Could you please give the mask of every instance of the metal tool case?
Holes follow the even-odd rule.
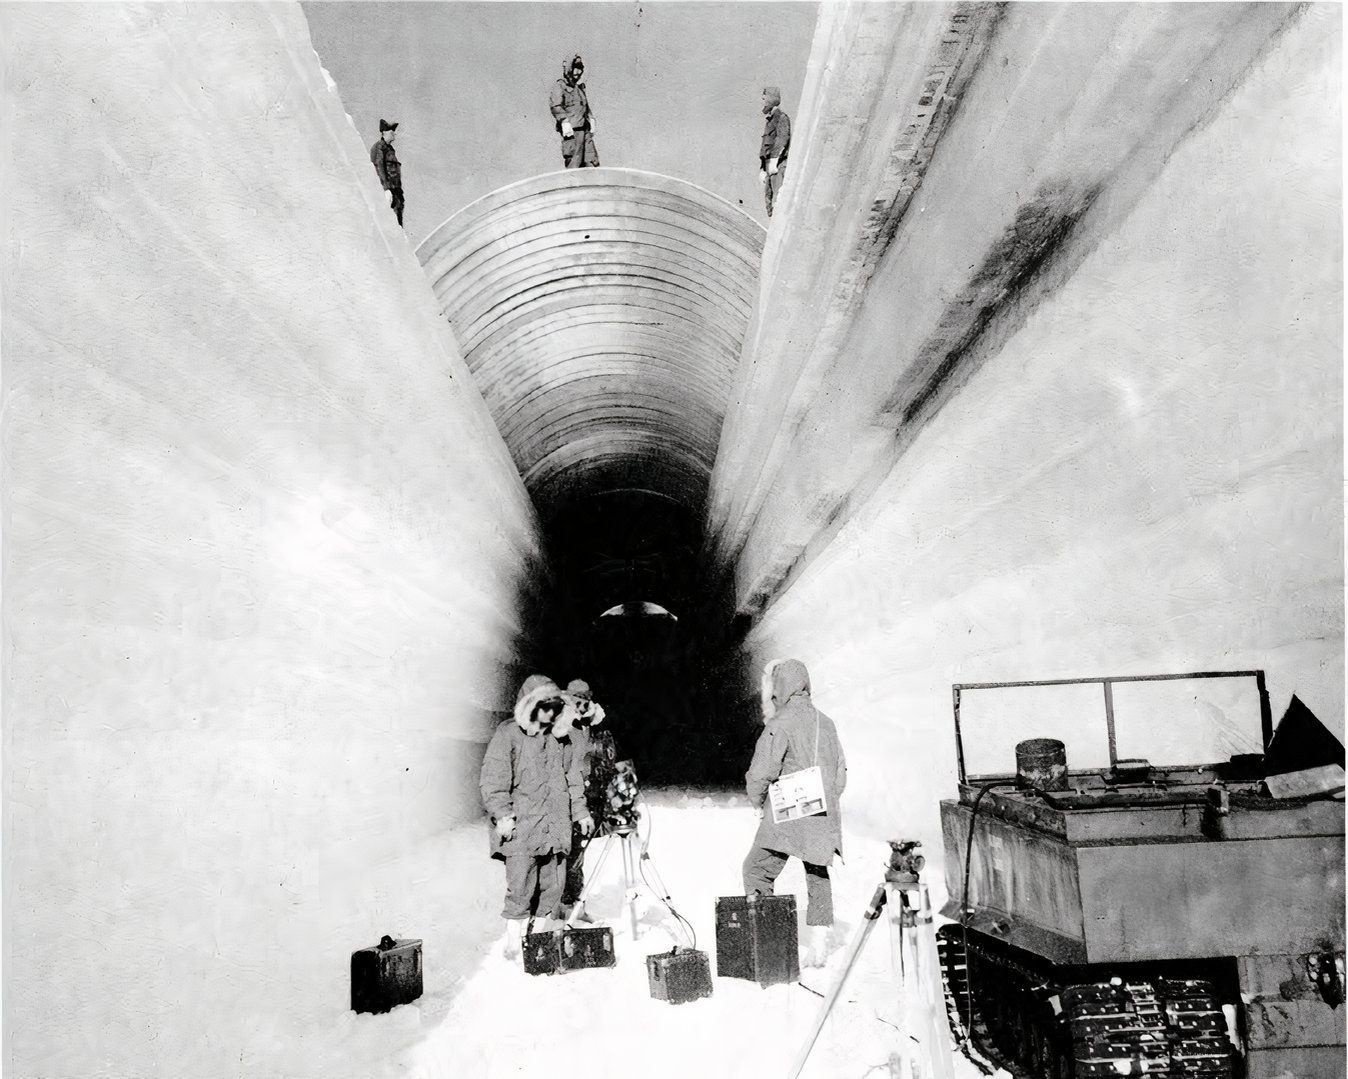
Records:
[[[408,1003],[420,997],[423,991],[422,939],[395,939],[386,935],[377,946],[358,950],[351,956],[351,1009],[357,1012],[383,1013],[400,1004]]]
[[[716,906],[716,976],[757,981],[762,987],[800,979],[795,895],[773,896],[754,895],[717,898]]]
[[[713,991],[708,957],[705,952],[687,948],[676,948],[672,951],[646,956],[650,994],[653,999],[679,1004],[711,996]]]

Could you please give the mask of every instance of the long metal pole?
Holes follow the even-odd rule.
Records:
[[[826,1020],[836,1002],[861,950],[874,927],[887,901],[886,885],[881,884],[876,890],[849,947],[844,965],[828,993],[807,1039],[797,1056],[788,1079],[799,1079]]]
[[[896,1017],[899,1034],[897,1048],[891,1059],[893,1079],[920,1079],[913,1063],[909,1041],[914,1025],[913,1002],[910,987],[912,960],[909,947],[911,919],[907,892],[891,887],[888,919],[890,926],[891,970],[897,985],[897,1000]]]
[[[633,941],[637,939],[639,935],[636,898],[636,887],[634,881],[634,877],[636,869],[633,847],[636,840],[634,833],[622,837],[623,869],[625,892],[625,899],[628,909]]]
[[[942,983],[940,968],[929,895],[925,884],[920,884],[918,892],[918,904],[913,916],[914,983],[922,1007],[924,1026],[924,1043],[931,1068],[931,1079],[954,1079],[954,1049],[942,990],[937,996],[937,989]]]

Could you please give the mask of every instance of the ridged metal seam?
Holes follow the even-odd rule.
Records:
[[[577,471],[567,459],[543,463],[531,470],[525,481],[536,497],[546,502],[560,493],[587,495],[621,485],[630,489],[643,489],[662,494],[688,506],[700,505],[705,499],[709,469],[694,461],[669,454],[663,447],[649,442],[625,441],[603,445],[588,444],[580,448],[587,454],[587,469]],[[615,477],[621,477],[621,483],[615,482]]]
[[[736,263],[742,252],[753,249],[709,224],[689,219],[671,210],[632,203],[602,214],[577,214],[561,200],[554,207],[530,209],[526,215],[512,221],[510,232],[503,232],[495,222],[483,222],[456,237],[451,250],[428,254],[427,275],[434,285],[453,283],[457,276],[470,276],[504,252],[544,245],[550,236],[565,234],[577,245],[618,241],[660,248],[676,247],[690,252],[694,257],[715,264],[723,258]]]
[[[482,267],[505,260],[506,267],[537,264],[540,251],[548,256],[572,258],[585,254],[613,255],[636,250],[650,253],[651,259],[668,258],[679,264],[697,268],[697,273],[738,282],[743,272],[753,268],[739,258],[735,249],[722,244],[690,244],[685,230],[671,228],[654,231],[648,228],[615,227],[608,222],[582,232],[579,239],[572,239],[575,229],[569,230],[566,242],[558,243],[556,230],[531,234],[521,230],[499,239],[469,256],[464,256],[460,248],[453,263],[437,272],[435,266],[426,266],[433,288],[471,289],[479,280]]]
[[[606,372],[569,378],[577,392],[584,394],[591,407],[620,407],[625,401],[648,400],[664,405],[672,413],[686,417],[690,409],[714,413],[716,403],[686,392],[686,388],[677,380],[660,377],[652,381],[659,392],[653,392],[650,383],[644,383],[641,391],[633,391]],[[537,424],[552,421],[559,414],[569,414],[577,410],[565,396],[551,393],[543,386],[528,392],[511,404],[509,412],[503,421],[503,428],[518,423]]]
[[[710,467],[712,460],[704,451],[705,443],[699,434],[690,434],[675,421],[663,421],[652,415],[635,415],[629,414],[621,416],[591,416],[582,421],[561,424],[521,445],[521,461],[526,475],[543,462],[574,459],[564,456],[578,441],[600,438],[616,443],[626,440],[643,445],[649,444],[658,445],[673,453],[687,456],[694,463]]]
[[[560,314],[563,322],[622,322],[621,314],[640,316],[658,325],[671,324],[719,338],[723,348],[737,354],[735,331],[729,320],[709,317],[692,304],[675,299],[675,292],[660,293],[646,287],[636,288],[580,281],[573,283],[562,281],[551,296],[501,310],[487,333],[473,337],[471,343],[460,341],[471,370],[483,365],[474,362],[473,354],[537,319]],[[601,314],[593,309],[606,306],[616,307],[620,311]],[[583,321],[576,317],[580,311],[588,311]]]
[[[646,342],[630,339],[631,349],[622,350],[623,341],[614,342],[617,347],[604,347],[609,359],[600,365],[589,359],[595,347],[588,342],[559,341],[560,355],[551,354],[540,348],[519,349],[508,360],[493,367],[495,378],[484,394],[488,401],[499,409],[501,423],[507,422],[521,395],[536,395],[540,392],[571,393],[569,382],[595,374],[606,374],[613,383],[629,386],[639,385],[650,379],[667,386],[672,378],[682,386],[681,400],[690,394],[714,409],[722,399],[724,377],[717,379],[715,370],[709,372],[699,365],[702,358],[695,349],[670,344],[668,353],[654,349]],[[642,363],[646,366],[638,373],[634,373],[633,366]],[[577,389],[597,389],[591,383]]]
[[[586,473],[611,473],[618,471],[639,477],[640,486],[650,490],[706,498],[705,484],[710,474],[710,467],[688,457],[671,457],[662,446],[648,438],[625,438],[621,441],[606,437],[604,441],[588,440],[569,453],[562,452],[533,466],[523,479],[530,491],[541,492],[567,484],[573,488],[588,488]],[[588,469],[573,468],[575,453],[585,453]]]
[[[582,256],[557,260],[551,265],[530,267],[528,271],[495,281],[493,291],[481,290],[481,303],[470,297],[461,304],[453,321],[457,335],[468,345],[482,332],[482,327],[495,321],[505,312],[514,311],[553,293],[560,282],[604,285],[648,289],[655,298],[669,294],[683,294],[710,317],[747,318],[751,298],[734,296],[727,283],[708,282],[703,278],[676,272],[651,259],[642,264],[641,272],[635,271],[630,264],[611,259],[599,261]]]
[[[470,370],[486,367],[495,370],[529,352],[543,350],[555,355],[565,348],[568,355],[585,349],[622,355],[630,351],[654,354],[677,368],[676,358],[688,358],[690,371],[719,382],[718,369],[707,365],[720,361],[726,370],[733,370],[737,361],[728,334],[719,334],[711,327],[688,323],[667,313],[640,309],[633,304],[589,305],[584,308],[563,307],[501,330],[489,343],[474,349]],[[593,332],[594,324],[603,324],[608,330],[602,337]]]
[[[588,422],[571,424],[565,439],[549,439],[546,446],[541,445],[543,438],[539,439],[539,452],[532,453],[530,443],[524,443],[523,454],[529,459],[526,473],[547,462],[569,461],[573,459],[575,446],[600,439],[609,444],[657,445],[687,456],[694,464],[710,466],[713,460],[703,452],[701,440],[672,423],[654,423],[647,417],[604,416],[590,418]]]
[[[635,170],[605,168],[551,173],[526,179],[482,198],[441,224],[416,251],[466,360],[532,494],[540,501],[604,489],[615,477],[690,505],[704,502],[732,380],[756,299],[763,230],[745,213],[686,181]]]
[[[586,461],[596,466],[608,458],[624,460],[632,456],[644,454],[647,460],[657,463],[652,470],[652,478],[658,473],[676,473],[682,476],[696,476],[704,480],[710,475],[711,461],[704,459],[689,447],[683,447],[683,452],[675,452],[665,441],[654,434],[626,429],[618,431],[603,431],[574,440],[567,446],[556,449],[533,465],[523,475],[524,481],[531,489],[537,484],[551,482],[560,474],[570,474],[582,472],[574,467],[578,461]]]
[[[533,412],[530,418],[530,427],[537,437],[546,432],[550,438],[571,427],[590,423],[620,421],[628,423],[666,427],[698,436],[699,444],[717,433],[709,420],[706,429],[689,430],[688,407],[673,406],[659,396],[629,392],[625,394],[608,393],[596,397],[583,408],[576,408],[564,401],[550,401],[548,405]]]
[[[653,198],[662,191],[672,199],[682,200],[696,207],[714,207],[725,230],[749,246],[761,245],[763,231],[749,215],[697,186],[676,178],[639,170],[606,167],[601,169],[565,170],[542,174],[522,180],[484,196],[458,211],[434,230],[417,250],[424,265],[427,260],[422,254],[423,249],[436,250],[442,247],[445,234],[460,235],[473,222],[486,217],[497,217],[500,209],[513,210],[522,204],[527,205],[553,192],[577,192],[605,188],[625,188],[629,198]]]

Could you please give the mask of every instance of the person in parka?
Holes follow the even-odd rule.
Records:
[[[589,106],[585,83],[581,81],[584,71],[583,59],[578,55],[568,55],[563,61],[562,78],[556,81],[550,96],[550,108],[558,134],[562,137],[561,149],[565,168],[598,167],[600,163],[593,139],[595,129],[594,118]]]
[[[808,671],[803,663],[790,658],[767,663],[762,678],[762,703],[766,728],[759,738],[745,782],[750,805],[760,812],[761,820],[752,848],[742,864],[745,894],[772,895],[775,881],[791,856],[804,862],[807,889],[806,944],[807,960],[820,963],[834,916],[828,865],[842,852],[840,799],[846,784],[846,761],[833,721],[812,704]],[[821,770],[826,811],[777,824],[773,822],[771,808],[766,804],[769,785],[783,775],[818,765]]]
[[[592,835],[605,835],[604,819],[605,811],[604,796],[614,772],[616,749],[612,734],[606,730],[596,730],[606,716],[601,705],[594,701],[590,686],[580,678],[567,683],[566,694],[575,712],[570,739],[582,778],[587,812],[593,821]],[[572,847],[567,858],[562,906],[567,916],[578,902],[584,887],[584,852],[587,838],[577,826],[573,831]],[[581,911],[576,920],[587,920]]]
[[[403,226],[403,214],[405,202],[401,180],[401,166],[393,145],[397,131],[398,123],[381,119],[379,124],[380,139],[371,146],[370,157],[379,177],[381,185],[388,194],[390,205],[394,211],[399,225]]]
[[[760,143],[760,179],[764,186],[767,217],[771,218],[785,174],[790,145],[791,124],[789,116],[780,108],[781,92],[777,86],[764,87],[762,94],[762,111],[766,118],[764,131]]]
[[[518,693],[512,718],[500,723],[488,744],[480,773],[480,792],[491,823],[491,855],[504,861],[506,868],[506,895],[501,914],[507,921],[506,955],[517,958],[526,922],[538,918],[540,931],[552,929],[560,915],[565,860],[571,848],[573,821],[585,835],[593,825],[585,809],[582,776],[568,734],[574,716],[560,688],[546,676],[534,675],[525,680]]]

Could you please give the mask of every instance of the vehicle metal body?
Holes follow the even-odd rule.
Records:
[[[1257,753],[1237,753],[1217,763],[1158,766],[1117,756],[1114,694],[1121,684],[1241,679],[1257,693],[1258,729],[1251,740],[1265,750],[1273,734],[1263,673],[1251,671],[954,686],[960,765],[960,797],[941,802],[948,903],[943,913],[961,923],[941,931],[947,996],[957,1033],[969,1032],[973,1047],[1019,1073],[1061,1079],[1091,1075],[1214,1076],[1326,1078],[1344,1076],[1344,805],[1333,797],[1272,798]],[[1108,762],[1097,768],[1070,768],[1067,791],[1028,790],[1011,773],[965,774],[966,729],[959,714],[971,691],[1102,686]],[[1222,708],[1204,705],[1198,713],[1218,717],[1222,740],[1231,745],[1234,727]],[[1148,724],[1171,722],[1153,714]]]

